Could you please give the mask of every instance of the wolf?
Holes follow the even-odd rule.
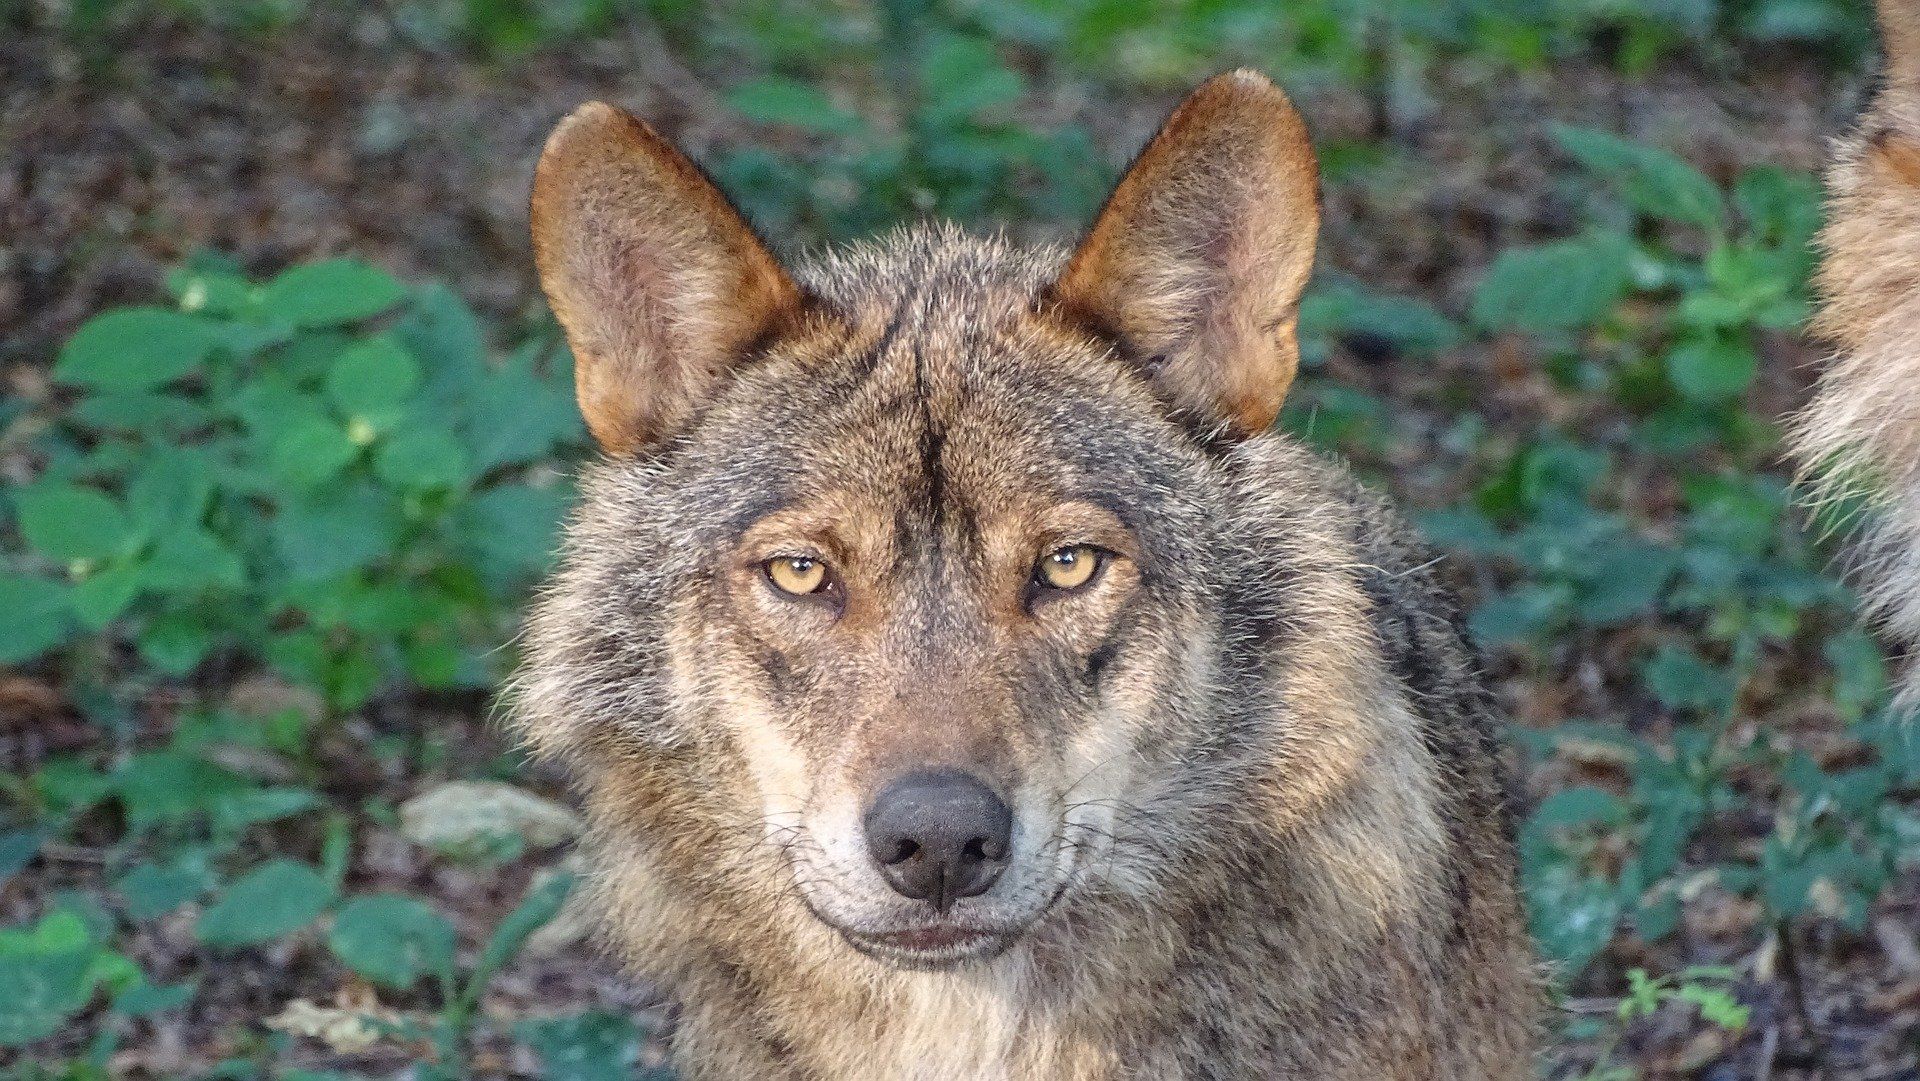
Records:
[[[1920,641],[1920,0],[1877,0],[1886,56],[1878,89],[1852,132],[1836,141],[1827,170],[1827,220],[1819,239],[1823,257],[1815,282],[1821,304],[1812,329],[1838,350],[1818,379],[1813,400],[1790,427],[1790,443],[1817,498],[1859,496],[1866,504],[1851,559],[1865,604],[1897,641]],[[1901,696],[1908,705],[1920,704],[1920,668],[1906,667]]]
[[[555,129],[537,166],[530,217],[540,278],[575,355],[579,407],[604,455],[585,469],[558,569],[529,616],[515,717],[531,748],[571,767],[590,822],[591,888],[617,946],[674,995],[676,1068],[697,1079],[1102,1081],[1225,1078],[1420,1081],[1530,1077],[1539,991],[1516,888],[1512,814],[1494,707],[1433,556],[1382,501],[1272,426],[1297,367],[1297,308],[1312,265],[1319,211],[1317,168],[1301,117],[1267,78],[1242,70],[1208,81],[1170,115],[1071,254],[923,224],[786,269],[696,166],[640,120],[601,102],[582,106]]]

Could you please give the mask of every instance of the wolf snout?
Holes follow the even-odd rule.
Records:
[[[982,781],[957,769],[912,772],[889,783],[866,811],[862,822],[868,851],[891,888],[906,898],[930,901],[936,910],[944,912],[958,899],[983,894],[997,880],[1008,862],[1013,816],[1006,803]]]

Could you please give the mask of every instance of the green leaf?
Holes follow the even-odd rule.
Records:
[[[0,956],[0,1046],[19,1046],[42,1040],[57,1033],[92,998],[93,982],[90,978],[95,950],[80,948],[58,953]]]
[[[356,898],[341,908],[327,940],[331,950],[342,963],[370,981],[399,991],[410,987],[423,976],[452,974],[456,934],[449,920],[420,901],[395,894],[377,894]]]
[[[374,562],[393,550],[401,525],[391,496],[366,485],[287,504],[274,519],[271,529],[280,557],[296,580],[309,581],[327,579]]]
[[[406,295],[403,285],[384,271],[352,258],[337,258],[288,269],[263,288],[260,298],[261,309],[269,315],[299,328],[319,328],[350,323],[374,316],[394,306]]]
[[[844,135],[858,131],[862,126],[858,117],[839,108],[817,87],[781,76],[767,76],[742,83],[726,96],[729,105],[750,119],[763,123],[791,126],[823,134]]]
[[[142,659],[164,673],[175,676],[183,676],[191,672],[211,650],[214,644],[211,630],[192,615],[184,612],[172,612],[155,617],[141,632],[137,642],[138,651]]]
[[[1603,789],[1588,785],[1577,785],[1555,792],[1542,801],[1528,820],[1528,828],[1535,830],[1569,829],[1584,826],[1619,824],[1627,810],[1620,798]]]
[[[287,787],[249,788],[236,791],[215,802],[211,809],[211,817],[216,828],[228,834],[236,834],[251,826],[283,819],[321,807],[324,803],[317,794],[307,789]]]
[[[129,391],[149,389],[184,376],[199,366],[220,341],[214,325],[197,317],[157,307],[134,307],[107,312],[86,322],[67,343],[54,367],[54,376],[62,382],[104,390]]]
[[[166,283],[168,292],[174,296],[183,311],[221,316],[232,316],[242,311],[250,303],[253,287],[245,278],[236,273],[218,269],[182,267],[169,272]]]
[[[415,488],[455,487],[465,482],[468,474],[469,460],[465,449],[450,431],[436,427],[420,427],[398,432],[380,445],[374,460],[375,473],[383,480],[398,487]]]
[[[463,994],[468,1000],[476,999],[493,975],[516,955],[529,936],[556,916],[573,888],[574,875],[559,872],[529,889],[518,906],[503,919],[485,945]]]
[[[92,941],[92,933],[82,912],[70,907],[62,907],[45,914],[33,927],[0,929],[0,957],[36,956],[67,952],[87,947]]]
[[[1460,329],[1431,306],[1414,298],[1375,292],[1346,279],[1335,278],[1316,286],[1300,307],[1301,337],[1311,339],[1333,335],[1362,336],[1389,344],[1395,349],[1417,356],[1430,356],[1455,347],[1462,337]]]
[[[1800,173],[1792,173],[1775,166],[1761,166],[1744,171],[1735,184],[1734,202],[1753,230],[1764,240],[1792,249],[1800,249],[1818,229],[1821,219],[1819,185],[1813,177]]]
[[[1699,983],[1687,982],[1677,989],[1676,997],[1697,1007],[1705,1020],[1721,1028],[1733,1031],[1743,1030],[1749,1022],[1751,1013],[1750,1008],[1740,1004],[1734,996],[1724,989],[1705,986]]]
[[[1637,211],[1647,216],[1710,228],[1723,224],[1727,210],[1719,187],[1683,159],[1664,149],[1633,142],[1600,130],[1558,125],[1553,130],[1557,141],[1584,166],[1618,186]]]
[[[182,593],[208,589],[238,590],[245,582],[245,570],[241,561],[225,543],[199,525],[188,525],[163,536],[156,544],[143,570],[143,582],[151,589],[172,593]]]
[[[124,511],[112,498],[94,489],[52,481],[45,481],[19,491],[15,499],[19,510],[21,531],[30,545],[47,557],[63,561],[101,558],[116,553],[131,537],[132,529]]]
[[[197,983],[191,981],[167,985],[152,984],[143,978],[115,996],[112,1005],[113,1012],[128,1017],[144,1017],[180,1008],[192,1000],[198,989]]]
[[[361,343],[342,352],[335,360],[326,377],[327,394],[345,416],[367,419],[381,426],[390,421],[420,385],[422,373],[418,362],[392,338],[381,336]]]
[[[115,890],[120,894],[128,915],[135,920],[153,919],[199,897],[214,885],[214,877],[204,858],[184,856],[169,863],[141,862],[115,882]]]
[[[41,829],[18,829],[0,833],[0,887],[4,887],[11,878],[26,867],[38,854],[47,837]]]
[[[142,433],[150,437],[159,433],[181,433],[206,424],[210,413],[201,401],[158,391],[93,391],[75,405],[70,415],[71,419],[89,428]]]
[[[935,122],[950,123],[970,117],[981,112],[1018,101],[1026,90],[1021,76],[1004,64],[989,40],[952,34],[939,37],[928,51],[918,70],[925,96],[924,107]]]
[[[114,785],[130,825],[138,828],[183,821],[208,812],[219,798],[246,785],[244,780],[227,769],[185,751],[165,750],[132,755],[114,773]]]
[[[555,551],[558,526],[571,500],[568,492],[560,488],[538,489],[523,485],[502,485],[477,496],[464,509],[459,519],[458,535],[486,561],[486,570],[507,577],[543,570],[550,565]]]
[[[1691,401],[1704,405],[1716,405],[1738,396],[1751,385],[1756,375],[1758,363],[1754,350],[1743,342],[1727,337],[1716,337],[1683,344],[1668,354],[1666,365],[1669,376],[1677,388]]]
[[[27,661],[66,641],[74,627],[70,603],[70,588],[60,582],[0,572],[0,612],[6,612],[6,619],[0,619],[0,664],[16,664]]]
[[[1473,320],[1489,329],[1541,333],[1578,329],[1596,324],[1608,315],[1627,293],[1634,250],[1630,239],[1613,233],[1595,233],[1586,237],[1531,247],[1510,248],[1502,252],[1478,287],[1472,307]]]
[[[32,775],[32,788],[49,817],[76,817],[113,793],[114,783],[112,778],[75,757],[57,757],[50,760]]]
[[[1615,624],[1640,616],[1653,608],[1666,584],[1678,568],[1679,561],[1675,552],[1655,545],[1633,541],[1625,541],[1605,547],[1592,556],[1587,572],[1581,575],[1583,585],[1575,608],[1579,618],[1586,623],[1603,626]]]
[[[527,1021],[515,1027],[518,1034],[539,1058],[546,1081],[650,1081],[655,1071],[645,1070],[636,1077],[635,1069],[642,1043],[642,1032],[628,1015],[605,1011],[590,1011],[562,1017]]]
[[[258,944],[296,932],[317,918],[332,900],[333,887],[323,875],[310,866],[284,859],[275,859],[261,865],[232,884],[219,899],[203,911],[195,927],[199,940],[213,947],[234,948]]]
[[[214,467],[206,454],[196,449],[162,448],[156,450],[133,475],[126,492],[128,513],[133,523],[149,536],[158,536],[184,524],[198,522],[205,512],[215,486]]]
[[[504,464],[523,464],[545,456],[564,443],[581,439],[584,433],[571,389],[554,380],[542,380],[534,375],[526,362],[517,360],[473,386],[462,431],[473,454],[476,470],[483,472]]]
[[[1610,942],[1623,914],[1617,890],[1607,880],[1583,873],[1570,861],[1555,859],[1533,870],[1526,880],[1531,931],[1546,958],[1559,963],[1570,979]]]
[[[97,632],[122,614],[139,594],[143,582],[144,566],[138,562],[128,561],[111,565],[91,575],[74,587],[72,594],[72,608],[83,626]]]
[[[1667,708],[1677,710],[1691,709],[1723,712],[1732,708],[1736,689],[1734,678],[1724,670],[1710,666],[1693,650],[1684,646],[1668,645],[1662,647],[1642,666],[1641,677],[1649,691]]]
[[[358,453],[358,447],[338,423],[320,415],[309,415],[298,418],[274,437],[266,465],[277,475],[297,485],[312,486],[332,478],[354,460]]]
[[[1478,606],[1470,616],[1469,625],[1475,638],[1483,642],[1496,643],[1520,642],[1543,635],[1556,624],[1568,600],[1568,591],[1558,584],[1546,586],[1521,586],[1506,594],[1493,596]]]
[[[451,403],[477,384],[485,373],[485,342],[481,324],[468,305],[444,285],[433,283],[419,290],[414,302],[394,322],[389,333],[421,364],[425,373],[425,397],[436,402]]]

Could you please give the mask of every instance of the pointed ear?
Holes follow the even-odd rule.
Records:
[[[1049,293],[1052,299],[1110,331],[1150,367],[1163,392],[1176,406],[1247,436],[1265,430],[1275,418],[1298,365],[1297,308],[1312,266],[1318,222],[1318,170],[1304,124],[1282,91],[1256,72],[1240,70],[1208,80],[1178,107],[1135,161]]]
[[[542,285],[575,353],[577,399],[589,430],[609,454],[630,454],[672,432],[716,386],[744,350],[800,308],[800,292],[716,187],[693,163],[644,123],[611,105],[593,101],[563,119],[548,140],[536,170],[530,212],[535,257]]]

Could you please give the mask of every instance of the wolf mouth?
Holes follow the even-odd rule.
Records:
[[[986,960],[1005,952],[1019,936],[1019,931],[1000,931],[951,925],[935,925],[912,929],[872,933],[836,928],[845,940],[861,953],[905,967],[921,969],[941,969],[954,967],[966,962]]]

